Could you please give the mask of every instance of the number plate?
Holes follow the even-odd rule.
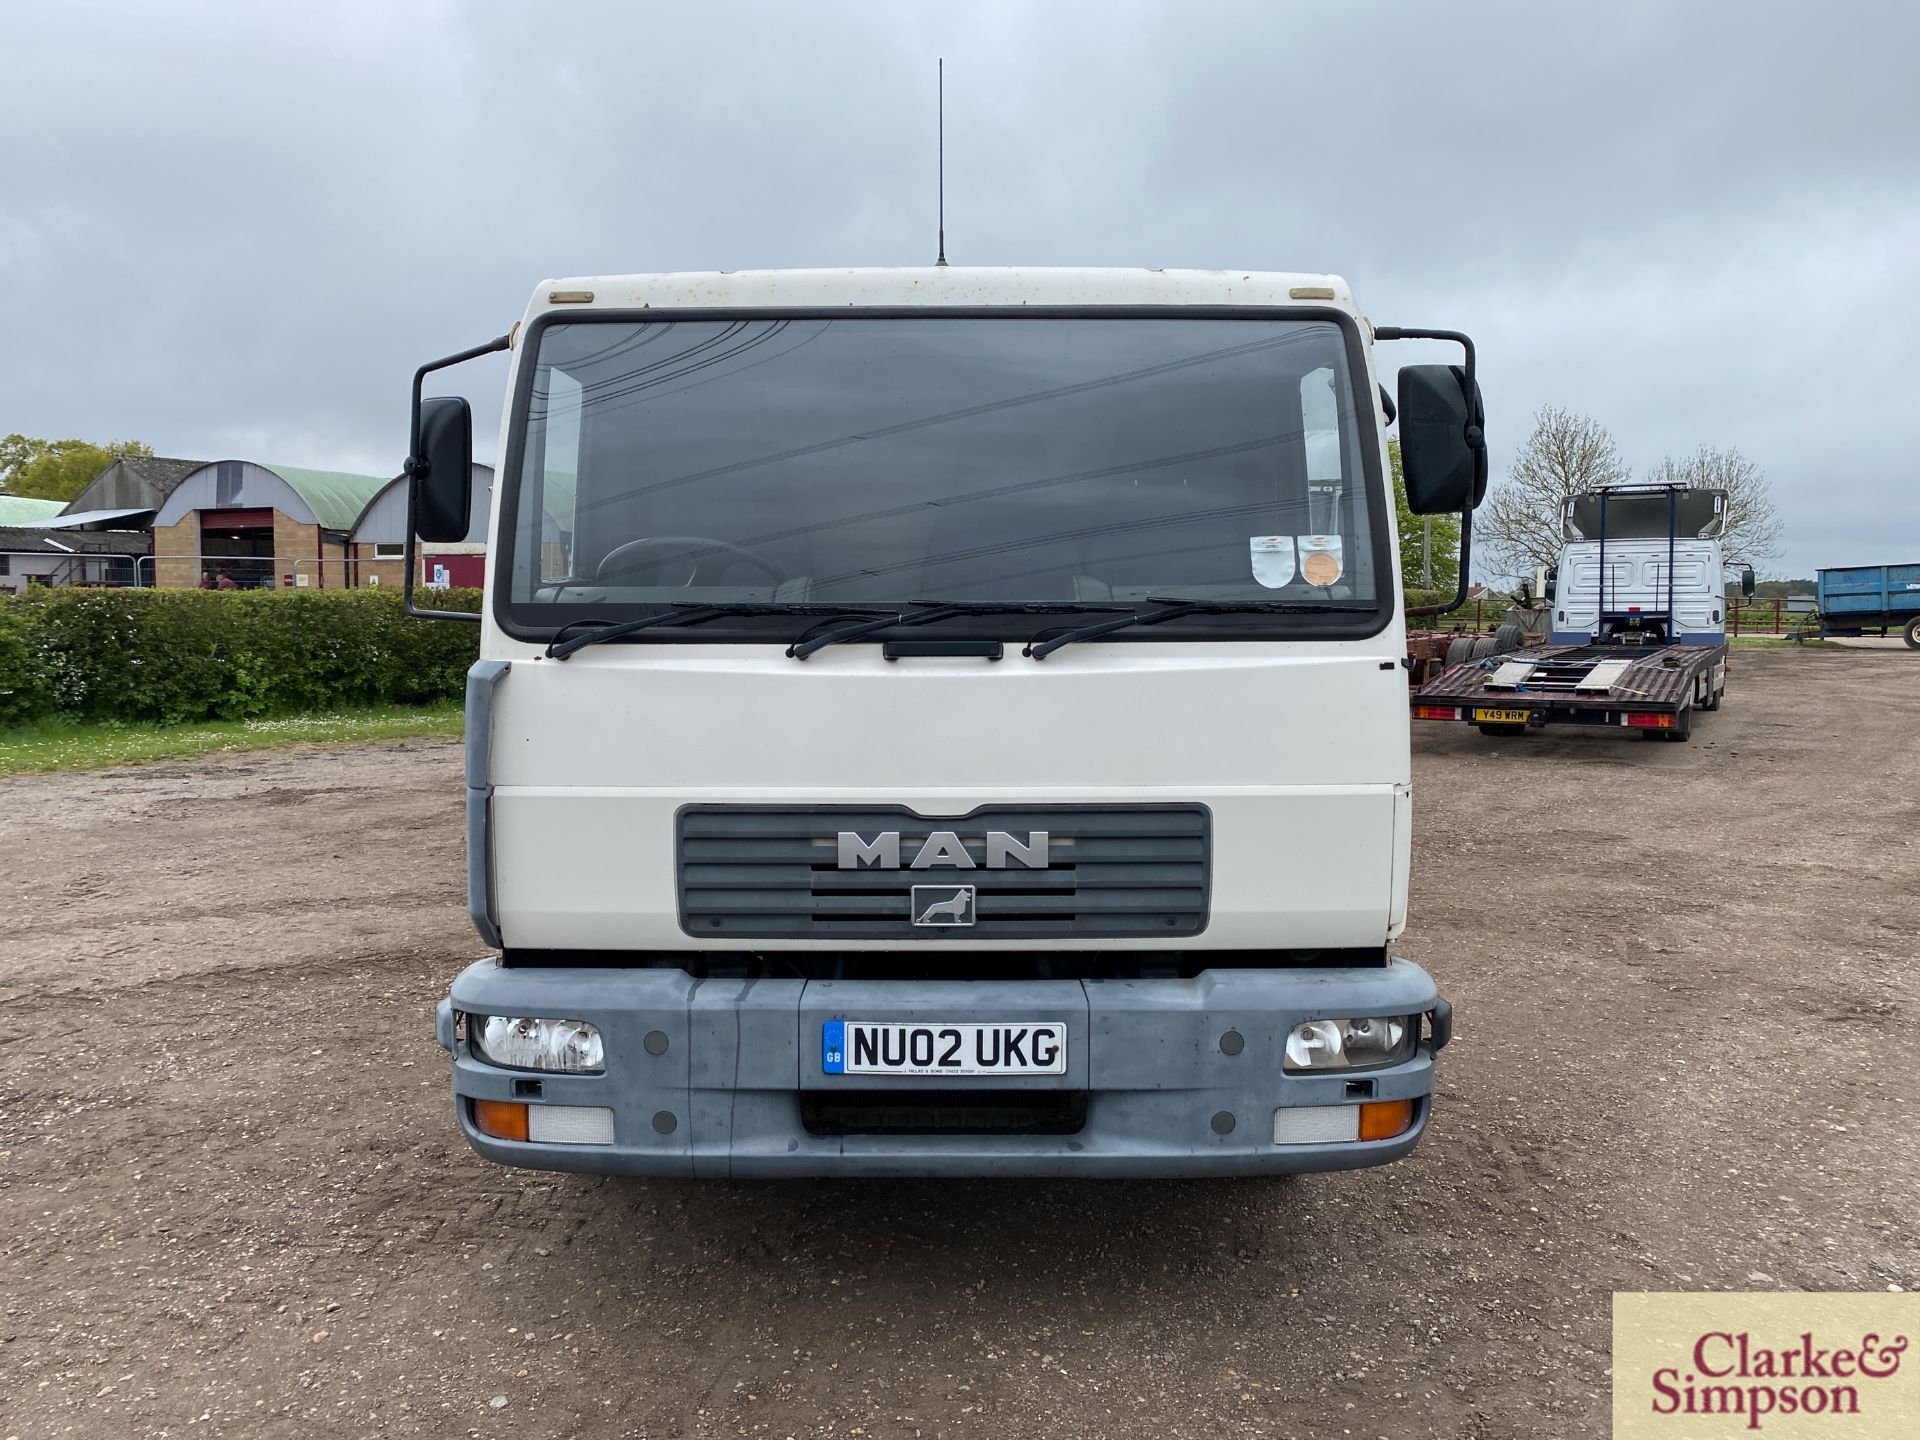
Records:
[[[1473,719],[1476,723],[1500,723],[1523,724],[1529,721],[1529,710],[1523,709],[1474,708]]]
[[[942,1076],[1009,1076],[1065,1074],[1066,1026],[1065,1022],[944,1023],[932,1022],[909,1024],[831,1020],[823,1024],[822,1063],[826,1074]]]

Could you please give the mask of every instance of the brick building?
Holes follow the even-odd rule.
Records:
[[[401,584],[408,499],[406,478],[402,475],[387,483],[360,514],[349,537],[354,552],[362,567],[363,583]],[[422,543],[420,584],[479,588],[483,583],[487,529],[490,515],[493,467],[475,463],[473,469],[468,533],[460,543]]]
[[[196,587],[225,577],[239,588],[355,588],[379,576],[380,551],[375,544],[355,545],[351,538],[361,514],[390,482],[387,478],[226,459],[198,466],[175,482],[152,519],[153,583],[165,587]],[[376,583],[398,583],[397,562],[391,579],[380,578]]]

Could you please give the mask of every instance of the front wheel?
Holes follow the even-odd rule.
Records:
[[[1905,642],[1908,647],[1920,651],[1920,615],[1908,621],[1904,629],[1903,636]]]

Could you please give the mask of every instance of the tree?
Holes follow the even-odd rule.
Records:
[[[1496,484],[1473,519],[1473,533],[1509,571],[1528,572],[1538,564],[1553,564],[1561,549],[1561,516],[1571,496],[1625,483],[1629,473],[1612,436],[1600,422],[1544,404],[1534,415],[1534,428],[1500,484]]]
[[[1646,476],[1647,482],[1726,491],[1726,514],[1720,541],[1728,563],[1752,565],[1776,555],[1781,534],[1768,480],[1762,470],[1733,447],[1719,450],[1704,446],[1692,455],[1679,460],[1668,456]]]
[[[1401,562],[1403,587],[1428,588],[1426,557],[1427,536],[1431,535],[1431,588],[1452,591],[1458,582],[1460,522],[1458,515],[1423,516],[1414,514],[1409,507],[1405,488],[1400,447],[1398,439],[1389,439],[1388,450],[1392,477]]]
[[[1565,501],[1575,495],[1626,482],[1630,475],[1609,432],[1594,420],[1546,405],[1535,414],[1533,431],[1503,480],[1493,486],[1474,523],[1475,535],[1511,573],[1530,573],[1536,565],[1554,565],[1563,543],[1561,524]]]
[[[125,455],[152,456],[151,446],[137,441],[112,441],[103,446],[76,439],[49,441],[15,433],[0,441],[0,493],[66,501],[72,500],[96,476]]]

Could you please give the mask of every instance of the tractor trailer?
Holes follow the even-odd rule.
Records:
[[[1412,815],[1403,604],[1384,435],[1397,414],[1409,500],[1420,513],[1470,513],[1486,487],[1483,424],[1471,342],[1456,332],[1372,327],[1337,276],[1245,272],[941,267],[612,276],[546,282],[507,336],[422,367],[414,379],[409,537],[464,536],[473,500],[468,402],[423,391],[431,374],[498,350],[510,356],[481,613],[426,609],[407,569],[410,612],[480,625],[467,697],[466,810],[470,915],[490,954],[457,976],[437,1012],[459,1126],[475,1151],[500,1163],[564,1171],[712,1176],[1221,1175],[1360,1168],[1405,1156],[1426,1130],[1451,1013],[1428,974],[1392,951],[1406,921]],[[1457,346],[1461,363],[1402,367],[1394,404],[1375,378],[1376,345],[1415,337]]]

